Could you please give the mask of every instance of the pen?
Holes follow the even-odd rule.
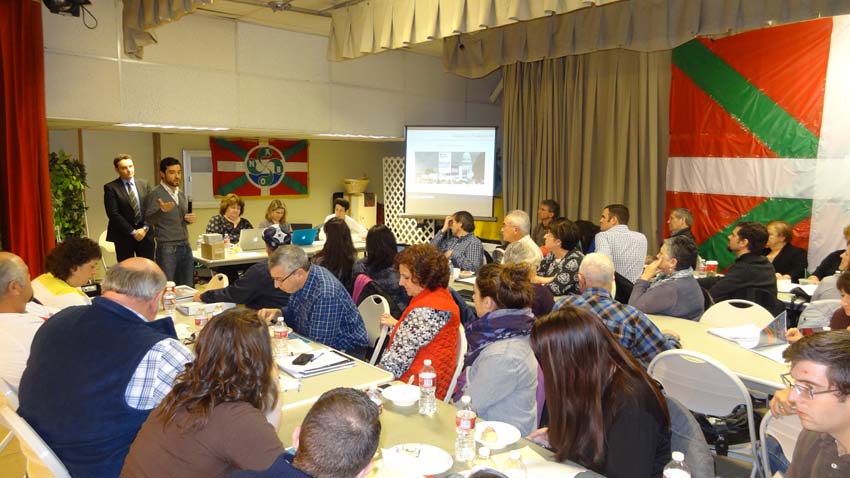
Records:
[[[322,349],[318,351],[313,355],[313,356],[307,363],[307,364],[311,363],[321,356],[326,352],[326,349]]]

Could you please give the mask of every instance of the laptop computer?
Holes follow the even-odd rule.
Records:
[[[312,245],[316,237],[319,228],[313,228],[311,229],[305,229],[297,230],[293,231],[292,236],[291,243],[295,245],[304,246]]]
[[[252,251],[265,249],[265,242],[263,238],[263,229],[243,229],[240,233],[239,247],[240,247],[242,251]]]

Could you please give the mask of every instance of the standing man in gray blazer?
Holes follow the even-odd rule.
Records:
[[[153,233],[156,243],[156,261],[165,273],[168,280],[173,281],[178,285],[193,286],[194,259],[188,237],[187,225],[195,222],[195,214],[190,210],[188,201],[180,186],[182,179],[182,168],[180,162],[171,156],[160,160],[160,184],[148,195],[146,207],[146,218],[153,228]]]
[[[108,219],[107,234],[106,239],[114,243],[118,263],[135,255],[153,260],[154,256],[154,243],[152,238],[148,236],[149,227],[145,222],[145,213],[144,206],[146,197],[150,191],[150,187],[146,181],[134,177],[134,166],[132,157],[128,154],[119,154],[112,162],[119,177],[104,185],[104,205]]]

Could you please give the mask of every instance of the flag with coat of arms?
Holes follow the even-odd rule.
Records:
[[[210,137],[210,147],[213,166],[213,194],[218,197],[233,193],[245,197],[294,196],[306,196],[309,192],[309,179],[308,144],[307,140],[293,141],[272,139],[268,140],[251,140]]]

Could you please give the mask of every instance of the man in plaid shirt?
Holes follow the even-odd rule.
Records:
[[[288,245],[280,247],[269,256],[269,272],[277,287],[291,295],[286,309],[268,308],[260,310],[259,315],[264,319],[270,321],[282,315],[285,321],[296,333],[339,350],[361,352],[363,348],[368,346],[368,340],[363,320],[350,295],[336,277],[323,267],[310,263],[303,248]]]
[[[453,267],[459,268],[463,270],[476,272],[483,263],[483,246],[481,242],[474,234],[475,225],[473,216],[468,211],[459,211],[452,215],[446,216],[442,229],[437,232],[431,243],[447,256]]]
[[[640,277],[643,271],[647,253],[647,239],[642,233],[630,230],[627,225],[629,218],[629,209],[623,204],[612,204],[604,207],[600,220],[600,231],[595,237],[595,252],[602,253],[612,259],[616,271],[633,283]]]
[[[591,311],[600,317],[615,337],[639,361],[646,367],[658,353],[675,348],[680,348],[679,338],[674,334],[669,332],[663,333],[641,312],[633,307],[620,303],[613,299],[609,291],[614,279],[614,266],[609,257],[599,253],[592,253],[585,256],[580,266],[578,276],[581,295],[567,296],[556,303],[553,310],[568,306],[582,307]]]
[[[88,306],[71,307],[62,310],[41,326],[33,341],[29,360],[21,380],[19,413],[51,447],[73,476],[98,477],[118,476],[131,443],[148,415],[171,390],[175,377],[193,358],[192,353],[177,340],[172,318],[155,320],[166,281],[165,274],[153,261],[136,256],[109,268],[102,284],[103,293]]]

